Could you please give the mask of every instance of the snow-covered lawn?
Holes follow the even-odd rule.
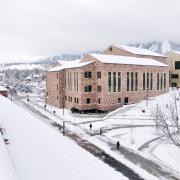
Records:
[[[60,180],[58,179],[67,180],[83,180],[87,179],[92,180],[107,179],[112,179],[114,180],[119,179],[123,180],[127,178],[99,160],[78,146],[73,142],[67,138],[61,135],[59,132],[42,122],[7,99],[1,96],[0,97],[0,124],[6,131],[6,135],[10,142],[8,149],[20,179],[25,180]],[[9,161],[8,157],[6,161]],[[3,171],[2,167],[0,171]],[[0,150],[0,154],[2,153]]]

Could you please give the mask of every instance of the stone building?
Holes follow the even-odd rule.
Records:
[[[180,52],[176,51],[170,51],[166,53],[167,59],[167,64],[169,65],[170,69],[170,86],[175,87],[180,87]]]
[[[59,108],[65,107],[69,109],[73,108],[73,109],[81,112],[90,111],[107,111],[115,109],[125,104],[135,103],[146,98],[148,96],[156,96],[164,93],[169,90],[169,67],[165,64],[166,60],[166,57],[150,51],[146,51],[142,49],[134,48],[137,50],[142,51],[141,54],[135,55],[128,51],[124,53],[120,48],[114,48],[114,46],[109,46],[102,54],[87,54],[82,60],[68,61],[59,61],[56,65],[48,71],[46,80],[47,88],[46,100],[48,104],[50,104]]]

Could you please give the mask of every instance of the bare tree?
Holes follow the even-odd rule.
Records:
[[[167,142],[175,145],[180,148],[180,130],[178,112],[178,105],[177,100],[179,100],[179,99],[176,92],[174,91],[173,90],[172,97],[172,102],[169,103],[171,104],[166,104],[166,107],[164,108],[157,105],[154,111],[153,110],[153,115],[155,118],[155,123],[159,133],[162,135],[162,139]]]

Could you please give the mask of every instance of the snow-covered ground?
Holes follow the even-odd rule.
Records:
[[[72,123],[77,125],[86,132],[90,133],[94,133],[98,135],[101,127],[103,132],[102,142],[105,138],[110,141],[115,143],[118,139],[122,145],[128,148],[135,150],[141,149],[141,153],[147,155],[149,158],[157,160],[157,162],[164,164],[171,167],[176,171],[180,171],[180,160],[179,155],[180,149],[171,144],[165,144],[158,139],[161,135],[155,125],[155,118],[153,115],[153,111],[156,109],[157,105],[162,108],[165,113],[167,113],[167,108],[166,106],[172,103],[175,92],[178,98],[180,95],[180,91],[172,90],[168,93],[157,97],[149,98],[148,101],[143,101],[137,104],[130,106],[123,111],[120,109],[115,111],[115,113],[110,113],[113,115],[99,115],[82,115],[72,114],[69,110],[65,109],[64,116],[63,115],[63,110],[47,105],[46,109],[50,112],[56,111],[56,116],[66,119],[70,120]],[[43,107],[44,103],[38,100],[38,102],[32,99],[30,103],[31,103],[35,106],[39,106]],[[91,121],[92,127],[92,131],[89,130],[89,125]],[[180,112],[180,102],[177,100],[178,107]],[[142,112],[143,109],[146,112]]]
[[[0,116],[0,125],[4,128],[10,143],[7,148],[12,159],[12,164],[14,164],[18,176],[23,180],[57,180],[61,179],[66,180],[72,180],[76,179],[80,180],[89,179],[89,180],[102,179],[106,180],[112,179],[114,180],[119,179],[123,180],[128,179],[99,160],[78,146],[73,142],[67,138],[63,136],[57,131],[33,116],[4,97],[0,96],[0,109],[1,107]],[[3,162],[7,160],[7,165],[9,162],[9,157],[5,159],[4,152],[0,151],[0,157],[3,157]],[[0,171],[5,171],[1,166],[1,161],[0,163]],[[6,168],[10,168],[10,174],[7,175],[11,177],[11,167]],[[8,180],[4,178],[0,178],[3,180]]]

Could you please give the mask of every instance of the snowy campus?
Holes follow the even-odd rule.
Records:
[[[180,180],[180,33],[180,27],[176,21],[180,16],[180,0],[118,0],[97,1],[93,0],[33,0],[29,1],[15,0],[13,1],[0,1],[0,115],[0,180]]]

